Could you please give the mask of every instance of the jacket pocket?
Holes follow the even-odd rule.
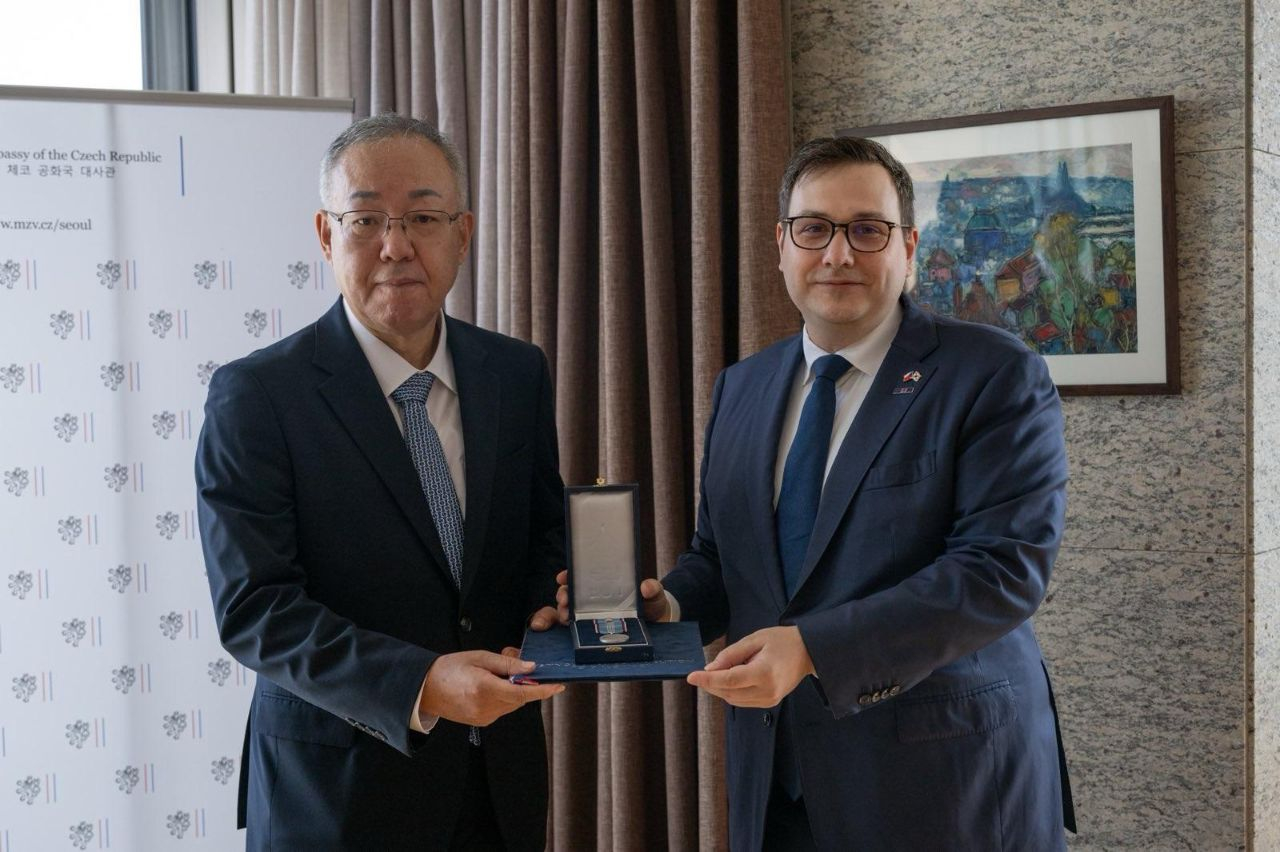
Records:
[[[895,708],[898,740],[904,743],[934,741],[990,732],[1007,724],[1017,718],[1017,706],[1012,684],[1006,679],[963,692],[901,699]]]
[[[934,450],[915,459],[876,466],[868,470],[863,482],[862,491],[910,484],[924,479],[932,475],[936,468]]]
[[[253,732],[290,740],[337,747],[350,747],[354,740],[356,729],[342,719],[295,696],[276,692],[260,692],[255,702],[253,716]]]

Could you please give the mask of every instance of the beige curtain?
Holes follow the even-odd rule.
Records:
[[[506,223],[497,230],[509,242],[510,276],[498,280],[499,328],[540,344],[555,364],[562,467],[566,482],[637,481],[643,489],[646,569],[663,575],[691,539],[701,441],[715,376],[726,364],[799,327],[778,275],[772,237],[777,183],[789,152],[789,106],[785,97],[788,59],[781,2],[566,2],[510,5],[509,75],[498,80],[510,89],[510,155]],[[680,683],[574,687],[546,708],[552,763],[551,848],[558,850],[718,849],[726,842],[722,707]]]
[[[359,115],[391,109],[438,121],[467,154],[477,227],[474,282],[459,280],[449,313],[539,344],[555,371],[562,471],[566,482],[633,481],[642,484],[645,570],[662,576],[691,538],[702,437],[715,376],[723,367],[800,326],[777,271],[773,239],[776,187],[790,147],[784,0],[579,0],[398,2],[394,0],[245,0],[258,14],[253,44],[262,54],[262,78],[299,94],[339,94],[324,72],[346,61],[348,85]],[[679,682],[574,687],[545,706],[552,776],[549,848],[556,850],[713,850],[727,847],[722,705]]]
[[[261,0],[233,0],[233,25],[236,47],[235,92],[354,99],[356,118],[392,111],[430,120],[451,138],[468,164],[468,196],[479,215],[485,190],[476,180],[483,172],[480,140],[487,134],[496,137],[496,129],[481,126],[482,32],[497,21],[498,0]],[[491,269],[477,277],[474,260],[495,237],[480,231],[477,249],[464,265],[446,304],[450,314],[471,321],[476,321],[474,280],[493,280]],[[493,195],[492,179],[487,193]]]
[[[352,96],[351,59],[349,52],[349,19],[351,14],[347,0],[232,0],[235,91],[259,94],[346,98]]]

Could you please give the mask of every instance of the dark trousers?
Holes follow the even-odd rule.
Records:
[[[809,822],[803,796],[793,801],[776,780],[772,786],[766,812],[763,846],[764,852],[818,852]]]
[[[483,747],[471,746],[466,781],[466,792],[450,846],[454,852],[502,852],[506,848],[499,829],[488,783]]]

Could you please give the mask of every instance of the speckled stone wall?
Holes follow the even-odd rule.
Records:
[[[1067,533],[1049,596],[1036,621],[1056,685],[1080,825],[1072,849],[1238,849],[1246,846],[1247,606],[1250,567],[1280,578],[1280,553],[1255,557],[1250,535],[1249,294],[1246,213],[1250,181],[1246,153],[1247,5],[1212,6],[1195,0],[1058,0],[942,0],[938,2],[791,0],[793,117],[797,141],[854,126],[1138,97],[1174,94],[1183,394],[1175,397],[1066,398],[1064,405],[1071,471]],[[1267,767],[1259,746],[1254,763],[1260,793],[1267,775],[1273,812],[1280,808],[1280,768],[1275,757],[1280,727],[1280,693],[1277,688]],[[1255,339],[1275,353],[1265,378],[1280,389],[1280,313]],[[1280,622],[1259,621],[1255,631],[1271,630],[1273,680],[1280,683]],[[1280,475],[1270,481],[1269,515],[1280,521]],[[1258,534],[1280,549],[1280,525],[1260,522]],[[1280,416],[1270,416],[1275,446],[1280,453]],[[1280,162],[1271,169],[1280,213]],[[1280,137],[1280,120],[1254,124]],[[1260,842],[1265,817],[1258,815],[1259,849],[1280,848]]]
[[[1252,820],[1256,849],[1280,849],[1280,333],[1280,182],[1280,10],[1274,0],[1254,0],[1252,25],[1252,138],[1251,143],[1253,331],[1252,452],[1254,517],[1253,598],[1253,770]]]

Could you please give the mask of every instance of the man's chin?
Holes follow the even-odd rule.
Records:
[[[370,312],[373,317],[391,327],[399,326],[409,328],[430,325],[440,313],[442,306],[421,298],[422,292],[416,294],[402,293],[397,297],[378,300],[371,308]]]
[[[846,298],[838,302],[821,305],[812,314],[814,322],[830,326],[844,327],[858,324],[865,321],[866,317],[874,311],[874,307],[865,298]]]
[[[366,325],[381,336],[386,335],[407,338],[413,337],[425,330],[431,329],[440,313],[440,307],[433,308],[414,305],[381,304],[368,311]]]
[[[889,306],[872,305],[863,300],[856,305],[824,306],[823,310],[802,312],[807,327],[813,340],[827,348],[839,349],[858,341],[874,330],[888,313]]]

